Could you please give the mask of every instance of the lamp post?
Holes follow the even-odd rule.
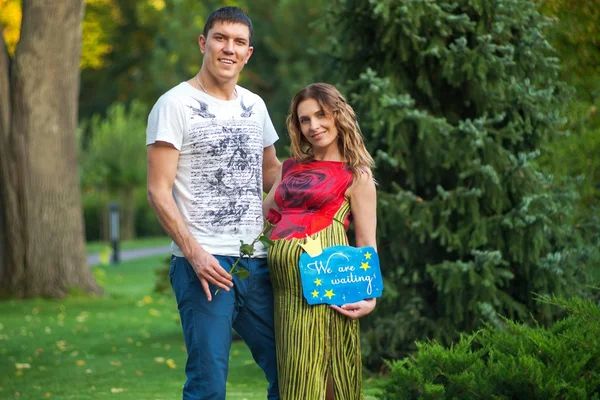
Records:
[[[111,264],[120,264],[119,237],[119,204],[116,202],[112,202],[109,204],[110,222],[110,238],[112,250]]]

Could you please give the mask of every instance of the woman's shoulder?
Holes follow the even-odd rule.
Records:
[[[371,170],[367,168],[360,168],[357,174],[353,175],[352,185],[348,188],[350,192],[360,192],[365,190],[370,191],[376,191],[376,182],[373,174]]]

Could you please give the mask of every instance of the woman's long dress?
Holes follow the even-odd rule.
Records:
[[[343,162],[321,161],[297,162],[292,159],[284,161],[281,183],[276,191],[275,200],[282,216],[281,220],[273,229],[271,237],[276,243],[268,249],[268,262],[275,296],[275,325],[280,393],[282,400],[321,400],[325,398],[328,377],[332,378],[336,400],[347,400],[362,399],[361,367],[358,320],[349,319],[325,304],[310,306],[303,297],[299,269],[299,258],[303,251],[299,244],[303,244],[307,235],[313,237],[319,236],[323,247],[348,244],[346,232],[350,219],[350,205],[344,194],[354,178]]]

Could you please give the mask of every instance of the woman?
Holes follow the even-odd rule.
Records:
[[[348,245],[346,231],[352,218],[355,230],[355,246],[376,246],[376,193],[372,172],[373,160],[367,151],[353,110],[336,88],[325,83],[316,83],[306,87],[294,97],[287,121],[293,157],[285,161],[274,185],[263,204],[265,216],[270,208],[278,209],[282,217],[270,234],[275,243],[268,251],[268,262],[275,295],[275,323],[280,393],[282,400],[320,400],[325,399],[350,400],[362,398],[362,385],[358,319],[372,311],[376,303],[375,298],[341,306],[309,305],[303,297],[298,264],[306,236],[320,237],[323,248],[338,245]]]

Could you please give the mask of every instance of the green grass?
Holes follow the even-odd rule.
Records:
[[[120,245],[121,250],[125,250],[145,248],[151,247],[166,246],[170,244],[171,242],[170,238],[166,237],[156,237],[144,238],[122,241]],[[86,250],[88,254],[100,253],[102,251],[111,246],[110,242],[96,241],[86,243]]]
[[[153,270],[164,265],[165,257],[154,257],[122,263],[119,267],[94,267],[95,273],[106,289],[106,297],[74,297],[61,301],[38,299],[23,301],[7,301],[0,304],[0,399],[75,399],[80,400],[110,398],[117,399],[181,399],[181,388],[184,381],[185,350],[176,305],[172,296],[153,294],[154,277]],[[262,372],[254,363],[244,342],[234,342],[231,353],[227,400],[262,400],[266,398],[266,381]],[[370,379],[365,381],[365,398],[373,400],[379,381]]]

